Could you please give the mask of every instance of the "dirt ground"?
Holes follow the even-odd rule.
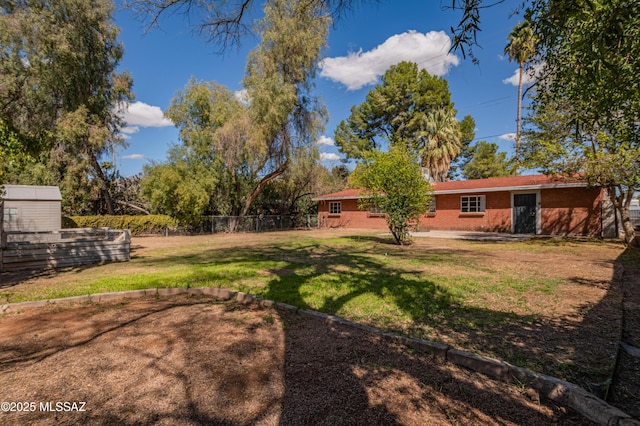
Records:
[[[0,413],[0,424],[48,424],[191,425],[368,425],[372,424],[435,425],[581,425],[590,423],[576,414],[539,398],[525,388],[496,382],[481,375],[432,361],[429,357],[359,330],[293,313],[195,298],[145,299],[119,303],[48,307],[0,316],[0,402],[33,403],[12,405],[29,411]]]
[[[640,421],[640,299],[640,264],[635,267],[625,267],[623,283],[624,299],[624,326],[622,336],[623,348],[619,353],[609,402]]]

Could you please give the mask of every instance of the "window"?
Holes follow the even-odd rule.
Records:
[[[15,208],[9,207],[5,209],[4,214],[4,221],[7,222],[16,222],[18,219],[18,208]]]
[[[461,213],[476,213],[485,212],[485,196],[461,196]]]
[[[378,205],[377,204],[373,204],[369,206],[369,216],[383,216],[385,215],[385,211]]]
[[[342,214],[341,213],[341,202],[337,201],[339,202],[330,202],[329,205],[329,214],[336,215]]]
[[[432,196],[429,202],[428,215],[435,215],[436,213],[436,200],[435,196]]]

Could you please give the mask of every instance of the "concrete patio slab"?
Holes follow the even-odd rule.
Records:
[[[411,236],[415,238],[430,238],[453,239],[457,239],[481,241],[525,241],[536,237],[535,235],[529,234],[512,234],[492,232],[460,231],[450,231],[433,230],[429,231],[412,232]]]

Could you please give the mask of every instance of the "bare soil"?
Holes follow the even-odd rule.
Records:
[[[624,311],[622,341],[625,346],[619,351],[617,363],[609,399],[610,403],[621,409],[626,413],[640,420],[640,265],[625,267],[623,283],[624,296],[623,311]],[[636,252],[635,256],[640,260],[640,253]]]
[[[0,402],[36,402],[34,412],[0,412],[0,424],[17,424],[222,425],[368,425],[372,424],[435,425],[581,425],[590,423],[571,411],[540,398],[525,388],[496,382],[476,373],[435,362],[429,357],[359,330],[292,313],[195,298],[141,299],[133,302],[68,306],[57,305],[0,316]],[[86,411],[64,411],[66,406]]]

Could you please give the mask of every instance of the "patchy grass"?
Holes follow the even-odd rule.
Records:
[[[59,272],[28,280],[0,291],[0,302],[15,302],[156,287],[223,287],[256,294],[261,297],[341,316],[364,323],[414,336],[443,342],[579,382],[604,381],[611,365],[621,321],[616,305],[619,295],[611,284],[613,266],[623,252],[622,245],[606,242],[559,239],[543,239],[506,243],[419,239],[411,246],[397,246],[388,238],[369,233],[327,232],[315,233],[301,232],[134,239],[131,261]]]

